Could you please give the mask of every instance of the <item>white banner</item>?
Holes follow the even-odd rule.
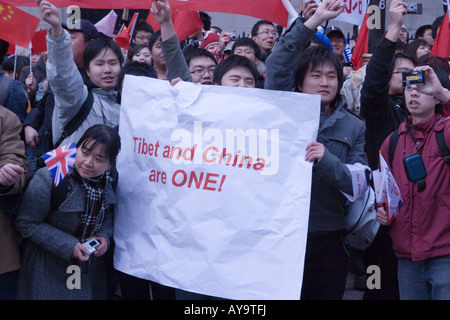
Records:
[[[345,7],[344,11],[337,17],[333,20],[345,22],[355,25],[361,26],[362,22],[363,22],[364,16],[367,10],[367,0],[343,0]]]
[[[365,14],[367,10],[367,6],[368,2],[367,0],[341,0],[345,5],[344,11],[340,15],[333,20],[337,21],[346,22],[355,25],[361,26]],[[323,0],[318,0],[321,2]],[[304,4],[305,0],[303,0]]]
[[[124,84],[121,109],[120,128],[122,146],[117,165],[119,173],[118,195],[119,199],[115,220],[115,243],[114,264],[117,269],[134,276],[193,292],[231,299],[299,299],[301,288],[309,212],[312,165],[304,160],[306,144],[316,139],[319,121],[320,96],[258,89],[206,86],[182,82],[171,88],[167,81],[126,75]]]

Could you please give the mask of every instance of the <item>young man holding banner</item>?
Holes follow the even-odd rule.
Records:
[[[348,255],[343,242],[345,193],[354,197],[359,195],[353,191],[352,174],[349,168],[354,164],[367,165],[367,158],[364,152],[364,140],[365,126],[364,122],[346,110],[344,100],[338,95],[343,83],[343,69],[338,57],[325,46],[320,45],[304,49],[313,38],[319,25],[338,16],[345,9],[339,0],[326,0],[314,10],[314,14],[303,24],[298,18],[282,37],[267,60],[267,76],[264,88],[282,90],[294,90],[309,94],[319,94],[321,98],[321,111],[318,138],[307,146],[305,160],[314,162],[312,180],[311,202],[305,262],[301,299],[341,299],[345,290],[348,261]],[[295,60],[299,51],[302,55]],[[311,11],[306,5],[304,10]]]

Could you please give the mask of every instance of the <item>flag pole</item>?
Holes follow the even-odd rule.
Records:
[[[129,36],[130,34],[130,45],[132,41],[132,37],[134,32],[135,26],[137,22],[139,14],[139,12],[136,12],[136,17],[134,21],[133,22],[133,17],[131,22],[134,23],[130,26],[129,27],[130,31]]]
[[[30,41],[29,45],[29,49],[30,63],[30,75],[32,72],[32,42]]]
[[[298,16],[298,14],[297,12],[289,0],[281,0],[287,11],[288,11],[289,15],[287,26],[287,29],[293,23]]]
[[[448,0],[447,1],[447,12],[449,12],[450,6],[450,1]],[[450,23],[450,13],[448,14],[449,20],[449,25]]]
[[[16,80],[16,73],[17,57],[17,53],[18,47],[19,46],[15,45],[15,54],[14,61],[13,76],[13,80]]]

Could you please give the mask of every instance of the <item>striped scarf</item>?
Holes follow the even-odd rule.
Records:
[[[81,216],[81,220],[77,234],[80,242],[84,242],[100,229],[108,209],[108,205],[106,201],[106,191],[108,186],[112,179],[110,175],[110,171],[108,170],[100,176],[89,179],[82,178],[75,169],[75,178],[80,184],[86,192],[86,210]]]

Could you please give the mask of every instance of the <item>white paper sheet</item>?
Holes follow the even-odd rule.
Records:
[[[118,189],[119,198],[115,220],[115,243],[114,264],[117,269],[131,275],[189,291],[231,299],[300,299],[309,211],[312,165],[304,160],[306,144],[316,139],[319,121],[320,96],[258,89],[205,86],[182,82],[172,88],[166,81],[126,75],[122,99],[120,126],[122,146],[117,165],[120,175]],[[239,167],[244,156],[252,156],[252,164],[247,169],[248,159]],[[233,160],[226,166],[227,155],[221,162],[221,155],[229,153]],[[164,158],[173,151],[172,159]]]

